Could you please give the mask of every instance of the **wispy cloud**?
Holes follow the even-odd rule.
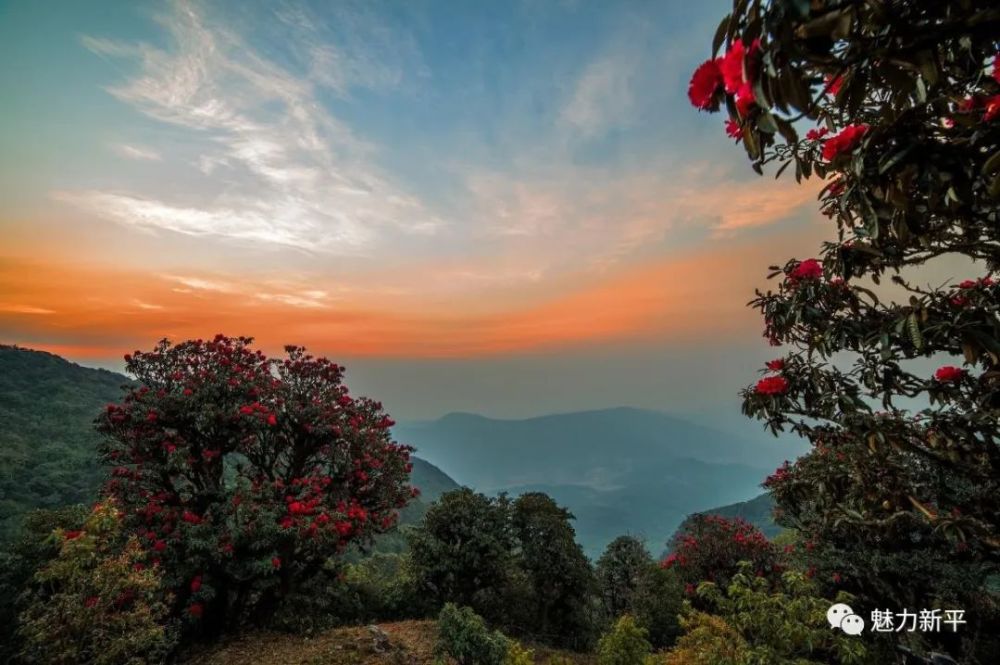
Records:
[[[111,145],[111,147],[116,153],[126,158],[135,160],[146,161],[159,161],[163,158],[158,152],[148,147],[121,143]]]
[[[37,315],[51,315],[56,313],[55,310],[27,305],[12,303],[10,304],[0,303],[0,312],[14,314]]]
[[[620,49],[600,56],[588,65],[576,83],[571,97],[561,111],[560,120],[584,138],[590,138],[603,133],[609,128],[626,123],[634,110],[634,72],[638,59],[637,53]]]
[[[88,36],[82,43],[97,54],[138,60],[139,74],[108,89],[113,95],[151,117],[191,131],[191,139],[204,150],[199,161],[204,172],[226,171],[225,184],[209,202],[162,198],[162,194],[101,191],[61,192],[59,198],[88,207],[124,224],[182,234],[249,241],[326,253],[359,254],[378,244],[386,236],[435,233],[444,223],[428,207],[381,172],[370,158],[376,148],[361,139],[318,101],[310,74],[298,74],[257,52],[239,35],[207,16],[197,4],[176,0],[159,20],[171,39],[171,47],[162,49],[148,44],[127,44]],[[340,52],[335,44],[318,44],[316,34],[309,33],[315,72],[336,61]],[[349,87],[365,77],[356,53],[346,57],[339,85]],[[139,157],[132,145],[128,156]]]

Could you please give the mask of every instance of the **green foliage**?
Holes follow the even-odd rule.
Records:
[[[634,603],[633,613],[639,625],[648,632],[648,637],[654,649],[662,649],[673,645],[681,632],[679,620],[684,600],[682,583],[677,577],[674,571],[665,570],[653,564],[642,577]]]
[[[442,495],[440,500],[429,508],[422,523],[409,534],[412,566],[421,591],[437,603],[452,602],[471,607],[495,620],[500,618],[498,600],[503,593],[509,579],[514,544],[510,526],[509,503],[505,497],[489,498],[465,487]]]
[[[575,540],[575,533],[570,523],[572,516],[543,493],[528,493],[521,496],[513,503],[512,528],[519,545],[518,565],[525,574],[531,586],[534,617],[532,628],[526,632],[537,635],[549,643],[579,650],[590,648],[596,636],[599,618],[599,606],[596,600],[596,584],[592,569],[580,546]]]
[[[438,619],[439,636],[436,652],[439,656],[444,655],[450,656],[460,665],[503,665],[510,649],[510,640],[498,631],[490,631],[486,625],[485,621],[470,608],[457,606],[452,603],[446,603],[440,613]]]
[[[61,543],[58,538],[53,537],[53,530],[76,530],[82,528],[88,513],[81,505],[53,510],[34,510],[24,516],[17,533],[5,550],[0,551],[0,662],[10,662],[20,649],[20,640],[16,632],[18,615],[23,611],[26,598],[36,572],[59,554]]]
[[[503,665],[534,665],[534,656],[533,651],[524,647],[516,641],[512,640],[509,643],[508,649],[503,661]]]
[[[653,559],[640,540],[629,536],[620,536],[610,543],[596,564],[595,573],[599,586],[605,611],[612,619],[634,612],[635,606],[635,597],[643,577],[647,570],[653,563]]]
[[[135,537],[122,542],[121,517],[110,501],[97,506],[79,531],[57,530],[54,535],[60,546],[58,555],[40,569],[36,576],[39,587],[30,599],[20,618],[21,658],[24,662],[45,665],[105,665],[157,663],[165,659],[172,645],[165,623],[168,609],[164,599],[159,569],[143,567],[141,549]]]
[[[315,634],[335,626],[366,624],[428,616],[433,606],[419,591],[411,572],[407,555],[376,553],[353,563],[342,563],[331,560],[315,577],[287,596],[279,606],[269,626],[282,630],[304,634]]]
[[[92,427],[93,418],[105,404],[118,398],[127,379],[111,372],[80,367],[51,354],[10,346],[0,345],[0,456],[0,546],[15,535],[20,517],[33,508],[52,509],[67,505],[92,503],[103,475],[95,453],[100,438]]]
[[[741,665],[756,663],[845,664],[877,663],[885,662],[884,657],[869,652],[865,641],[838,631],[830,630],[825,613],[834,602],[852,603],[854,598],[846,594],[840,594],[832,601],[816,595],[816,586],[798,572],[786,572],[777,586],[754,575],[750,564],[744,564],[725,590],[710,582],[700,584],[697,591],[699,597],[715,617],[711,618],[689,606],[683,623],[685,631],[667,662],[731,663]],[[680,660],[680,655],[688,656],[698,652],[703,660]]]
[[[633,537],[621,536],[610,543],[596,565],[596,574],[606,618],[611,621],[627,614],[634,616],[637,624],[647,631],[649,640],[654,648],[658,649],[672,645],[680,631],[678,619],[683,601],[683,585],[674,571],[666,570],[657,565],[642,543]]]
[[[611,631],[600,638],[597,651],[599,665],[644,665],[651,652],[651,645],[648,639],[648,632],[637,624],[636,620],[631,615],[623,615],[615,623]]]

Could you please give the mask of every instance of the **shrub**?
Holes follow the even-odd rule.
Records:
[[[171,345],[164,339],[153,351],[126,356],[128,370],[138,381],[121,403],[109,405],[96,424],[105,438],[101,456],[114,469],[105,490],[121,506],[126,534],[138,538],[146,565],[160,564],[165,586],[174,593],[173,613],[183,618],[187,632],[217,633],[246,619],[267,620],[284,597],[321,570],[328,558],[354,543],[365,543],[394,525],[398,510],[410,500],[408,448],[393,443],[388,430],[392,423],[376,401],[351,397],[342,382],[343,367],[308,355],[300,348],[287,346],[285,359],[271,359],[250,348],[251,339],[218,336],[210,342],[200,340]]]
[[[648,640],[648,632],[637,624],[634,618],[629,615],[624,615],[616,621],[611,631],[603,636],[599,642],[597,652],[599,665],[644,665],[651,652],[651,645]]]
[[[892,658],[869,653],[865,641],[830,629],[825,613],[834,602],[852,603],[854,598],[846,594],[839,594],[834,601],[817,596],[815,585],[799,572],[786,572],[775,585],[754,575],[750,564],[744,563],[725,590],[712,582],[702,582],[696,592],[715,619],[689,605],[682,623],[685,633],[671,652],[669,663],[695,662],[742,665],[748,662],[842,665],[883,662]],[[702,659],[683,660],[696,654]]]
[[[54,536],[59,544],[59,554],[35,575],[40,586],[21,615],[20,635],[23,641],[21,656],[24,662],[57,665],[73,663],[79,664],[109,665],[155,663],[164,660],[171,647],[169,632],[164,625],[167,615],[157,567],[144,567],[142,550],[134,536],[121,545],[121,516],[110,501],[97,506],[80,530],[57,530]]]
[[[503,665],[534,665],[534,655],[532,650],[524,648],[521,644],[511,639],[508,649],[503,661]]]
[[[73,531],[81,529],[89,513],[81,505],[51,510],[34,510],[24,516],[17,531],[9,544],[0,554],[0,662],[10,662],[20,649],[20,640],[16,632],[18,615],[24,610],[24,605],[36,585],[34,578],[36,572],[59,554],[61,542],[53,536],[53,530],[60,529]]]
[[[441,611],[438,618],[438,641],[435,652],[439,656],[448,655],[460,665],[503,665],[511,648],[510,640],[498,631],[490,631],[487,627],[485,621],[470,608],[457,606],[448,602]]]

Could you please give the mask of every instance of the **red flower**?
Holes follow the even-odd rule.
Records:
[[[249,405],[241,406],[239,410],[242,415],[252,415],[254,412],[254,408]]]
[[[695,585],[691,583],[687,583],[685,586],[685,594],[690,596],[696,594],[696,589]]]
[[[817,141],[829,133],[829,128],[823,125],[822,127],[810,129],[805,136],[807,140]]]
[[[984,102],[985,109],[984,120],[988,122],[1000,117],[1000,94],[987,98]]]
[[[992,75],[995,81],[1000,85],[1000,54],[997,54],[994,59],[993,66],[993,71]]]
[[[859,124],[846,126],[840,133],[827,140],[824,144],[822,150],[822,158],[827,161],[831,161],[841,155],[853,151],[861,141],[870,128],[867,124]]]
[[[83,530],[69,530],[64,533],[65,540],[74,540],[78,538],[83,534]]]
[[[944,383],[956,382],[964,376],[966,370],[952,366],[942,366],[935,372],[934,377],[937,381]]]
[[[747,117],[756,102],[751,84],[746,81],[739,89],[736,94],[735,103],[737,111],[742,118]]]
[[[790,276],[795,281],[806,279],[819,279],[823,274],[822,264],[816,259],[810,258],[801,262],[791,271]]]
[[[202,584],[202,577],[199,575],[192,579],[190,585],[190,589],[192,593],[196,593],[201,590]]]
[[[830,75],[827,75],[824,80],[827,85],[827,92],[833,96],[836,96],[839,92],[843,84],[843,76],[838,76],[834,77]]]
[[[730,94],[735,94],[740,88],[744,81],[743,71],[745,54],[745,47],[742,40],[738,40],[732,44],[720,62],[719,67],[724,83],[725,91]]]
[[[94,608],[98,603],[100,599],[96,596],[91,596],[86,598],[84,602],[85,607],[90,608]]]
[[[842,580],[842,578],[840,574],[835,572],[832,576],[832,580],[834,584],[840,584]]]
[[[181,393],[185,396],[190,396],[193,394],[193,390],[189,388],[185,388]]]
[[[153,545],[153,550],[158,552],[162,552],[166,549],[166,545],[165,541],[161,539],[162,540],[156,540]]]
[[[273,426],[277,425],[277,419],[275,415],[273,414],[269,414],[267,419],[267,423],[269,426]]]
[[[189,616],[195,619],[199,619],[203,616],[204,610],[204,606],[200,603],[194,603],[187,607],[187,612]]]
[[[779,358],[767,362],[766,365],[767,369],[771,371],[781,371],[784,367],[785,363],[784,359]]]
[[[157,412],[153,411],[149,411],[147,414],[146,420],[149,422],[156,422],[158,418]]]
[[[959,289],[972,289],[978,287],[978,282],[975,280],[965,280],[959,284]]]
[[[725,122],[726,135],[738,141],[742,139],[742,130],[739,123],[731,119],[727,119]]]
[[[280,557],[273,557],[271,561],[273,568],[278,569],[281,567],[282,563]]]
[[[202,518],[198,515],[190,511],[184,511],[182,518],[185,522],[196,525],[201,524]]]
[[[787,379],[781,376],[770,376],[762,378],[756,385],[755,390],[756,394],[771,395],[776,395],[783,394],[789,389],[789,383]]]
[[[715,95],[724,82],[718,59],[710,59],[701,64],[694,72],[690,81],[688,91],[689,100],[697,109],[714,111],[718,109],[718,101]]]

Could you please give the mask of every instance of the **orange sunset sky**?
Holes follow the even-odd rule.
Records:
[[[58,15],[33,3],[9,3],[0,10],[0,79],[5,103],[0,116],[0,341],[51,351],[77,361],[120,369],[121,354],[159,340],[245,333],[273,352],[292,342],[346,362],[362,389],[385,397],[391,409],[408,417],[430,417],[456,408],[508,416],[619,404],[706,410],[731,401],[768,354],[755,313],[744,307],[772,264],[812,255],[833,229],[815,210],[819,184],[756,177],[715,116],[697,114],[684,97],[688,74],[706,55],[714,23],[726,3],[533,3],[489,8],[478,3],[445,8],[439,3],[243,4],[178,0],[154,5],[127,3],[96,13],[70,3]]]

